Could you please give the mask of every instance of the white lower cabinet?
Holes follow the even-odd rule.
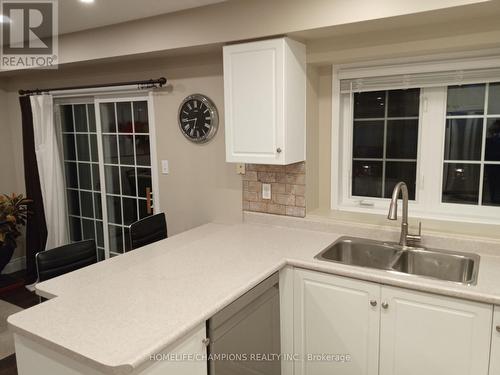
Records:
[[[380,297],[380,287],[376,284],[343,278],[311,271],[296,270],[294,280],[294,352],[304,360],[295,361],[294,371],[295,375],[328,375],[332,374],[355,375],[374,375],[378,373],[379,321],[380,317],[378,306],[371,306],[370,301],[378,301]],[[344,357],[334,358],[325,360],[324,355],[349,355],[351,360],[343,361]]]
[[[491,345],[490,364],[490,368],[489,375],[500,375],[500,306],[495,306],[494,310],[492,334]]]
[[[380,375],[488,375],[492,313],[492,306],[484,304],[390,287],[382,286],[382,303],[387,303],[387,308],[381,310],[380,363]]]
[[[297,357],[293,364],[293,375],[320,375],[324,374],[347,375],[379,374],[384,375],[488,375],[493,307],[490,305],[392,287],[301,269],[288,269],[283,272],[293,272],[293,277],[281,277],[290,284],[282,286],[284,291],[293,287],[293,293],[287,293],[288,298],[293,298],[293,314],[284,313],[285,322],[282,326],[282,346],[295,353]],[[500,361],[500,333],[497,334],[496,359]],[[351,356],[349,362],[338,361],[334,354]],[[500,375],[500,362],[491,367]],[[282,305],[290,307],[291,303],[282,298]],[[291,374],[291,367],[284,364],[282,369],[288,368],[286,374]]]

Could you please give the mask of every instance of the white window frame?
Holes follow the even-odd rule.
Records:
[[[416,193],[416,200],[408,202],[413,217],[442,220],[493,224],[500,222],[500,207],[447,203],[441,202],[444,167],[444,144],[446,117],[447,90],[448,83],[435,87],[421,87],[417,160]],[[352,94],[345,94],[340,92],[340,81],[347,76],[354,79],[357,70],[361,77],[374,77],[395,74],[400,74],[406,70],[410,73],[432,71],[433,64],[428,62],[419,64],[410,64],[405,67],[390,65],[371,68],[351,69],[347,74],[342,71],[342,66],[332,66],[332,143],[331,166],[331,209],[335,210],[383,215],[387,215],[390,199],[369,197],[363,198],[351,196],[352,171],[353,109]],[[449,69],[450,65],[466,69],[481,68],[491,63],[492,58],[470,61],[454,60],[447,64],[440,62],[433,67],[438,71]],[[492,66],[500,66],[499,59],[494,59]],[[386,87],[379,90],[397,89],[401,87]],[[485,145],[483,133],[483,155]],[[495,80],[500,82],[500,76]],[[459,82],[465,84],[474,82]],[[480,79],[477,83],[484,83]]]

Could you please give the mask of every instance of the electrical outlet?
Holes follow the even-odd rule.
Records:
[[[246,173],[245,168],[245,164],[241,163],[237,164],[236,165],[236,173],[242,175],[244,175]]]
[[[262,186],[262,199],[271,199],[271,184],[263,183]]]

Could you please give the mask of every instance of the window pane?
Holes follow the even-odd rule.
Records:
[[[133,102],[134,112],[134,118],[135,132],[140,133],[148,133],[149,131],[148,112],[147,103],[148,102],[144,101]]]
[[[392,90],[388,92],[388,117],[419,117],[419,110],[420,88],[415,89],[399,90]]]
[[[74,116],[75,128],[76,132],[88,132],[87,126],[86,107],[85,105],[74,105]]]
[[[484,113],[485,85],[483,84],[473,84],[475,85],[448,86],[447,113],[449,115],[476,115]]]
[[[75,242],[77,241],[81,241],[82,239],[81,222],[79,218],[71,217],[70,216],[69,222],[70,236],[70,240]]]
[[[95,218],[98,219],[102,220],[102,207],[101,194],[99,193],[94,193],[94,200],[95,208],[94,206],[95,214]]]
[[[77,163],[73,162],[65,162],[65,169],[66,187],[71,188],[78,188],[78,178],[77,167]]]
[[[68,211],[70,215],[80,216],[80,209],[79,194],[77,190],[67,190],[68,204]]]
[[[385,181],[385,198],[391,198],[394,188],[397,183],[401,181],[405,182],[408,188],[409,198],[411,200],[415,200],[416,184],[416,162],[391,162],[386,162]]]
[[[500,114],[500,83],[491,83],[489,86],[488,110],[488,114]]]
[[[386,157],[396,159],[417,159],[418,137],[418,120],[389,120],[387,123],[387,138]]]
[[[121,202],[120,197],[111,196],[107,196],[108,221],[111,223],[120,224],[122,224],[121,206]]]
[[[81,191],[80,193],[81,197],[81,206],[82,216],[85,217],[90,218],[94,218],[93,203],[93,193],[85,192]]]
[[[109,225],[108,227],[109,229],[109,234],[110,250],[111,252],[115,252],[122,253],[123,251],[123,240],[122,229],[121,227]]]
[[[99,165],[97,164],[92,164],[92,168],[93,186],[93,190],[96,191],[100,191],[100,184]]]
[[[88,106],[87,104],[88,114],[88,119],[89,131],[92,132],[96,132],[95,115],[95,109],[93,104],[89,104]]]
[[[119,171],[119,167],[113,166],[105,166],[106,193],[116,194],[120,194],[120,184]]]
[[[379,91],[375,92],[370,92],[354,93],[354,118],[383,118],[385,115],[385,91]]]
[[[78,167],[79,171],[79,185],[80,189],[90,190],[92,189],[91,176],[91,171],[90,164],[86,163],[79,163]]]
[[[148,213],[147,210],[147,202],[148,201],[140,199],[142,200],[139,200],[139,218],[141,219],[148,216],[150,216],[154,213]]]
[[[384,126],[384,121],[354,121],[353,144],[353,158],[383,158]]]
[[[83,233],[83,239],[95,239],[96,237],[94,225],[94,220],[82,219]]]
[[[483,205],[500,206],[500,165],[484,165],[483,197],[482,201]]]
[[[149,136],[142,135],[140,136],[135,136],[136,152],[136,164],[139,165],[151,165],[150,154],[150,149]]]
[[[104,163],[118,164],[118,158],[117,139],[115,135],[104,135],[102,136],[103,140],[103,145]]]
[[[487,123],[486,143],[485,156],[485,160],[492,161],[500,161],[500,117],[495,119],[489,119]]]
[[[442,201],[446,203],[478,204],[479,190],[480,165],[478,164],[450,163],[444,163],[443,184],[443,188]]]
[[[146,190],[147,188],[152,189],[151,169],[142,168],[138,168],[137,170],[138,190],[138,196],[141,197],[146,197]]]
[[[129,251],[132,249],[130,235],[130,231],[128,227],[124,227],[124,239],[125,241],[124,246],[125,252]]]
[[[134,142],[133,135],[118,135],[119,140],[120,158],[120,164],[134,165]]]
[[[97,140],[97,136],[95,134],[91,134],[90,137],[91,160],[95,162],[99,162],[98,157]]]
[[[74,134],[64,134],[62,138],[63,138],[63,143],[64,159],[67,160],[76,160],[76,152]]]
[[[132,117],[131,102],[117,102],[116,105],[117,115],[118,127],[118,131],[122,133],[133,133],[132,121]]]
[[[471,119],[448,119],[446,123],[445,144],[445,152],[444,156],[445,160],[481,160],[483,119],[479,118],[473,118]]]
[[[352,196],[382,197],[382,162],[374,161],[353,161],[352,184]]]
[[[116,132],[116,123],[115,118],[114,103],[103,103],[100,105],[101,117],[101,124],[102,132],[107,133],[112,133]]]
[[[70,105],[64,105],[60,107],[61,115],[61,121],[62,131],[65,132],[72,132],[74,131],[73,122],[73,115],[72,106]]]
[[[78,160],[81,161],[90,161],[89,139],[87,134],[76,134],[77,151],[78,155]]]
[[[136,199],[128,198],[123,198],[123,211],[124,223],[125,225],[129,225],[136,221],[137,221],[137,201]]]
[[[103,222],[101,221],[96,221],[96,227],[97,239],[96,237],[97,246],[102,247],[104,246],[103,226]]]
[[[136,196],[136,175],[135,168],[131,167],[122,167],[121,169],[122,187],[122,195]]]

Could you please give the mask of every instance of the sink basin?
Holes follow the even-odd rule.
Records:
[[[400,272],[416,275],[429,277],[461,283],[468,284],[472,284],[476,282],[477,276],[477,267],[479,263],[479,257],[474,254],[469,254],[453,253],[441,251],[431,251],[423,249],[417,249],[403,252],[395,263],[393,269]]]
[[[463,284],[472,285],[476,284],[480,257],[475,254],[420,248],[402,247],[398,244],[351,237],[342,237],[316,256],[315,258],[319,260],[341,263],[356,266],[380,269],[400,273],[443,280]]]
[[[329,247],[316,256],[317,259],[342,263],[352,265],[381,269],[390,269],[390,266],[399,250],[397,247],[380,242],[371,240],[347,237],[342,237]]]

